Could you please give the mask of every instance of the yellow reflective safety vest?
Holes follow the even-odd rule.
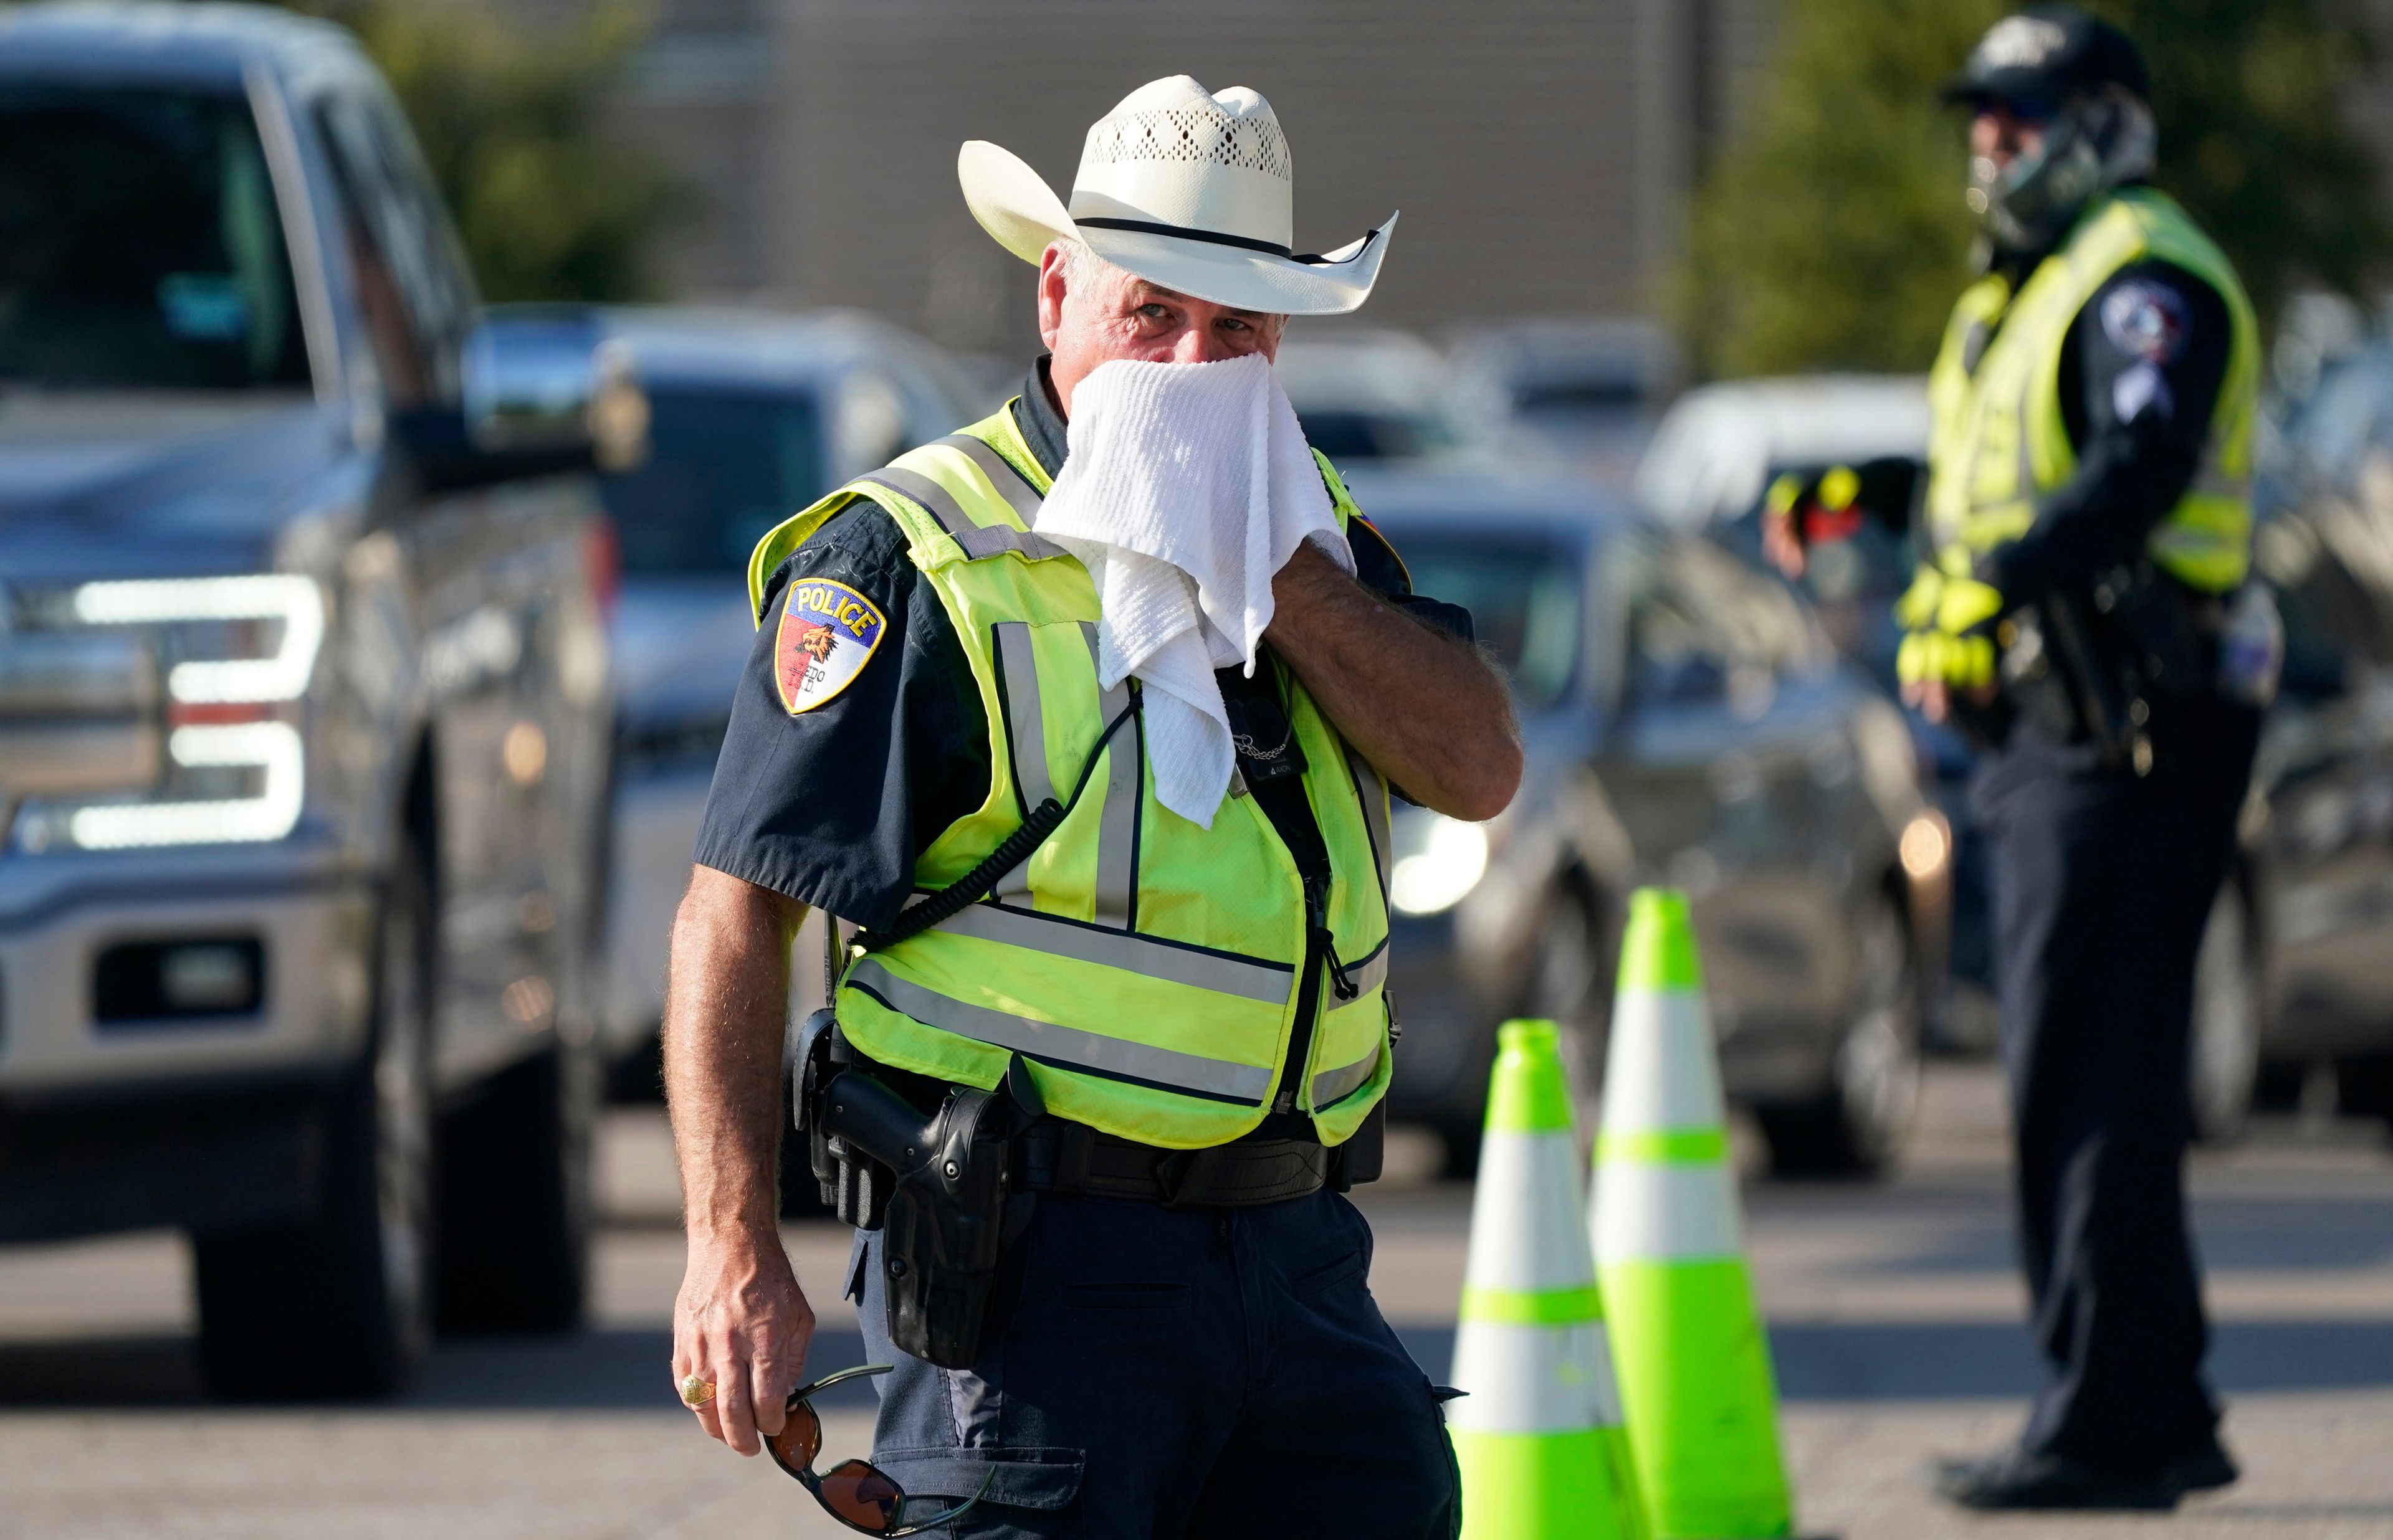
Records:
[[[2150,537],[2149,554],[2157,565],[2198,591],[2221,594],[2241,584],[2248,569],[2251,523],[2248,486],[2259,380],[2260,343],[2252,307],[2228,259],[2172,199],[2153,189],[2136,187],[2099,199],[2080,219],[2059,250],[2040,263],[2015,294],[2003,276],[1990,273],[1965,291],[1951,319],[1928,385],[1932,416],[1928,521],[1940,566],[1950,575],[1968,575],[1971,557],[2020,538],[2033,523],[2036,498],[2061,486],[2076,468],[2060,406],[2060,365],[2070,325],[2103,283],[2129,263],[2151,258],[2177,266],[2213,287],[2224,298],[2233,327],[2227,366],[2196,481]]]
[[[846,959],[834,1001],[843,1034],[875,1061],[956,1083],[993,1090],[1019,1053],[1052,1114],[1169,1149],[1211,1147],[1252,1130],[1281,1100],[1309,1117],[1325,1145],[1346,1140],[1384,1093],[1392,1070],[1385,994],[1389,795],[1380,777],[1339,735],[1291,672],[1271,660],[1306,765],[1302,786],[1331,862],[1324,915],[1336,959],[1354,997],[1340,998],[1315,947],[1299,868],[1251,794],[1226,797],[1208,830],[1157,803],[1131,680],[1105,691],[1096,676],[1099,599],[1085,567],[1030,529],[1050,480],[1021,437],[1010,408],[844,486],[767,534],[750,561],[750,596],[761,624],[767,577],[831,515],[861,497],[887,511],[954,624],[990,726],[991,778],[985,803],[938,834],[916,862],[916,892],[936,893],[976,867],[1049,796],[1072,809],[1058,828],[983,901],[917,934]],[[1356,510],[1334,470],[1316,454],[1342,529]],[[1316,987],[1300,987],[1310,959]]]

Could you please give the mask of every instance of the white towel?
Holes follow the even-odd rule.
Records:
[[[1074,390],[1066,465],[1038,514],[1036,529],[1082,560],[1095,583],[1101,603],[1099,675],[1105,688],[1134,674],[1144,687],[1144,727],[1161,805],[1208,829],[1227,790],[1236,761],[1215,669],[1241,663],[1251,675],[1257,645],[1275,614],[1272,579],[1304,539],[1313,539],[1351,574],[1354,562],[1290,405],[1266,359],[1251,356],[1205,365],[1111,361],[1091,372]]]

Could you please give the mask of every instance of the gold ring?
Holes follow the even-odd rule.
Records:
[[[680,1396],[685,1404],[694,1410],[704,1406],[714,1398],[717,1390],[714,1383],[696,1374],[691,1374],[681,1380]]]

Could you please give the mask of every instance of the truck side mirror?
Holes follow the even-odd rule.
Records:
[[[638,464],[647,454],[648,402],[633,375],[631,352],[620,339],[608,339],[595,314],[570,307],[526,307],[484,317],[468,334],[463,352],[460,404],[392,413],[389,430],[427,490],[464,490],[523,478],[592,469],[620,472]]]
[[[628,469],[646,456],[648,411],[646,397],[634,378],[630,349],[621,340],[606,338],[595,318],[584,310],[543,308],[485,318],[469,333],[463,354],[463,403],[467,435],[477,449],[493,452],[589,450],[601,469]]]

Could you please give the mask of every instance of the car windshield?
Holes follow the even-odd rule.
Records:
[[[1300,409],[1300,426],[1308,445],[1337,463],[1428,457],[1453,449],[1457,440],[1445,423],[1431,413],[1326,407]]]
[[[281,222],[252,112],[240,96],[166,88],[0,83],[0,379],[64,388],[230,389],[305,385],[309,372]]]
[[[718,573],[741,568],[764,533],[824,494],[817,403],[812,393],[667,385],[650,385],[650,454],[638,467],[603,479],[603,499],[616,527],[627,574]]]
[[[1467,536],[1442,532],[1404,534],[1397,542],[1417,593],[1469,610],[1479,642],[1492,648],[1510,672],[1523,703],[1535,709],[1556,704],[1572,684],[1583,635],[1581,566],[1567,547],[1535,540]]]

